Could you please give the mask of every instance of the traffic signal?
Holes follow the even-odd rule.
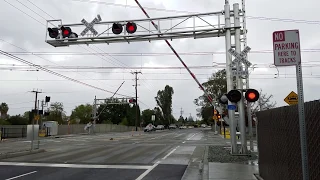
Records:
[[[221,115],[219,114],[217,114],[217,118],[218,120],[221,119]]]
[[[115,34],[121,34],[123,30],[123,28],[121,24],[119,23],[114,23],[112,26],[112,32]]]
[[[131,34],[135,33],[137,29],[137,25],[133,22],[127,22],[127,24],[125,25],[127,33]],[[112,27],[112,31],[114,34],[118,34],[117,35],[122,33],[123,29],[123,25],[119,23],[113,23]]]
[[[60,27],[62,37],[65,38],[67,37],[68,38],[78,38],[78,35],[76,33],[72,32],[71,28],[70,27],[66,27],[62,26]],[[59,39],[60,35],[59,37],[59,30],[58,28],[48,28],[49,36],[52,38]]]
[[[245,95],[246,100],[249,102],[254,102],[258,100],[259,98],[259,92],[257,90],[253,89],[247,89]]]
[[[133,22],[128,22],[126,25],[126,31],[130,34],[135,33],[137,29],[137,27],[135,23]]]
[[[242,94],[237,90],[230,90],[227,95],[227,97],[229,100],[230,101],[236,103],[240,101],[242,97]]]
[[[48,103],[46,102],[50,102],[50,97],[48,96],[45,97],[45,102]]]
[[[131,99],[130,98],[129,103],[135,103],[136,101],[136,99]]]
[[[78,35],[76,33],[72,32],[71,28],[69,27],[60,26],[62,27],[59,29],[61,29],[62,37],[64,38],[68,37],[69,38],[78,38]]]
[[[48,28],[49,36],[52,38],[57,38],[59,34],[59,29],[57,28]]]

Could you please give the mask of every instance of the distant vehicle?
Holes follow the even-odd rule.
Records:
[[[174,124],[170,124],[169,127],[169,129],[176,129],[178,127]]]
[[[184,126],[180,126],[179,129],[186,129],[188,127]]]
[[[201,127],[206,128],[206,124],[201,124]]]
[[[144,132],[149,132],[157,130],[156,129],[154,125],[150,124],[149,124],[144,128]]]
[[[164,130],[164,126],[162,125],[158,125],[156,128],[156,130]]]
[[[194,128],[194,126],[188,126],[189,129]]]

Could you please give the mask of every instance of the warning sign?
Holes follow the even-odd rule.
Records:
[[[298,104],[298,95],[293,91],[290,93],[289,94],[284,100],[287,104],[291,105],[295,105]]]
[[[287,66],[296,65],[300,63],[301,61],[300,48],[300,44],[299,31],[297,30],[288,30],[286,31],[277,31],[273,33],[273,41],[274,61],[274,65],[277,66]]]

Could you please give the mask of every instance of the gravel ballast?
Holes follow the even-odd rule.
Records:
[[[247,163],[245,162],[257,160],[257,158],[258,158],[256,153],[251,153],[247,156],[243,156],[231,155],[230,152],[231,149],[229,147],[223,146],[209,146],[208,153],[208,161],[211,162],[229,163],[240,162]]]

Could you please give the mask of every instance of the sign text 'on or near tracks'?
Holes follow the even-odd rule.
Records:
[[[273,33],[273,40],[274,60],[274,65],[277,66],[287,66],[300,64],[301,60],[300,49],[300,44],[299,31],[297,30],[289,30],[285,31],[277,31]]]

